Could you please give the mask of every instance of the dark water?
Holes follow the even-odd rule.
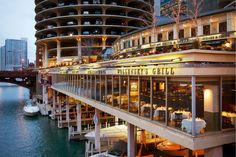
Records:
[[[47,117],[38,116],[34,118],[26,117],[23,114],[23,109],[24,101],[29,98],[29,91],[25,88],[17,86],[6,84],[0,84],[0,157],[84,157],[84,142],[69,142],[67,135],[67,129],[58,129],[56,123]]]

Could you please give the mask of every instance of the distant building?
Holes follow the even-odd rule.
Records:
[[[6,60],[5,64],[6,66],[6,70],[18,70],[23,68],[28,67],[27,49],[27,41],[25,39],[21,40],[11,39],[6,39],[5,42],[5,56]]]
[[[199,10],[203,13],[208,12],[206,11],[211,11],[224,8],[225,7],[234,1],[235,0],[203,0],[202,8]],[[170,16],[172,12],[172,8],[177,5],[177,0],[160,0],[160,10],[160,14],[163,16]],[[192,1],[194,0],[182,0],[182,9],[187,15],[187,8],[192,8]],[[159,1],[159,0],[155,0],[158,1]]]
[[[0,49],[0,71],[4,71],[6,67],[5,64],[5,46],[2,46]]]

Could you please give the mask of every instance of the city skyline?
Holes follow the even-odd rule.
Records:
[[[2,1],[1,4],[0,8],[1,12],[0,17],[1,21],[0,22],[1,27],[0,32],[0,46],[4,46],[6,38],[7,39],[16,39],[27,38],[28,40],[28,56],[29,62],[34,62],[35,60],[35,54],[36,50],[35,45],[35,39],[34,35],[35,31],[34,27],[35,23],[34,18],[35,15],[34,10],[34,1],[28,0],[22,0],[20,1],[14,0],[10,1]],[[17,10],[17,15],[16,13]]]

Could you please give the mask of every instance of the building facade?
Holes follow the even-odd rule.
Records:
[[[5,64],[5,58],[6,60],[5,56],[6,58],[5,51],[5,46],[2,46],[0,49],[0,70],[3,71],[4,71],[6,67]]]
[[[28,66],[27,48],[27,41],[25,40],[7,39],[5,41],[5,70],[18,70],[24,68]]]
[[[74,63],[88,63],[95,62],[101,59],[101,51],[111,47],[113,42],[120,36],[130,32],[149,25],[152,21],[153,1],[148,1],[144,0],[140,1],[130,0],[115,1],[109,0],[77,0],[61,1],[45,0],[47,1],[39,0],[35,0],[36,23],[35,27],[37,31],[36,34],[37,41],[36,42],[37,47],[43,50],[42,60],[44,61],[43,66],[46,67],[50,66],[51,67],[61,65],[68,65]]]
[[[202,2],[202,3],[199,8],[199,10],[202,14],[203,13],[207,12],[212,11],[226,7],[233,2],[235,1],[233,0],[201,0]],[[177,3],[178,0],[160,0],[161,7],[160,14],[163,16],[171,16],[173,11],[173,7],[176,7]],[[184,15],[187,15],[189,9],[193,8],[193,4],[195,0],[182,0],[182,6],[181,8]],[[234,5],[235,7],[235,4]]]
[[[86,104],[95,108],[95,113],[101,111],[105,112],[127,122],[128,128],[128,157],[135,157],[135,127],[138,127],[175,143],[187,150],[185,156],[192,156],[192,150],[197,157],[196,151],[203,151],[205,157],[210,157],[214,156],[223,157],[223,145],[228,144],[235,143],[236,114],[235,89],[235,60],[236,18],[236,12],[234,8],[230,7],[221,10],[217,10],[213,13],[201,15],[197,20],[197,25],[193,24],[192,20],[188,19],[182,20],[179,25],[179,32],[176,28],[176,24],[172,21],[159,22],[158,26],[145,28],[130,32],[115,40],[113,44],[114,53],[109,61],[98,62],[94,63],[48,68],[40,71],[44,78],[50,81],[50,87],[53,91],[52,97],[53,101],[53,110],[55,110],[55,104],[58,102],[56,93],[62,93],[77,100],[79,105]],[[95,124],[96,135],[95,139],[100,139],[99,128],[99,124]],[[99,140],[95,140],[95,146],[96,150],[100,148]],[[44,91],[44,95],[48,94]]]

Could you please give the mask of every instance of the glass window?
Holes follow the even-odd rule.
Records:
[[[197,36],[196,32],[197,28],[195,27],[196,28],[191,28],[191,37],[196,37]]]
[[[129,95],[130,97],[129,102],[130,100],[129,106],[130,104],[129,108],[129,112],[138,114],[139,102],[139,88],[138,77],[130,77],[130,79],[129,83],[130,83],[129,87],[130,91]]]
[[[91,80],[92,76],[88,75],[87,76],[87,97],[90,98],[91,98],[91,83],[92,81]]]
[[[112,76],[107,76],[107,93],[106,100],[107,104],[112,105]]]
[[[84,93],[84,75],[81,75],[81,79],[80,77],[81,81],[80,79],[81,83],[80,81],[81,87],[80,95],[82,95],[83,97]]]
[[[219,33],[222,33],[227,32],[227,22],[223,22],[219,23]]]
[[[158,42],[161,42],[162,40],[162,33],[159,33],[158,36]]]
[[[164,123],[166,118],[166,109],[165,105],[166,101],[166,97],[165,93],[166,87],[165,78],[163,77],[154,77],[152,82],[153,98],[152,102],[153,104],[153,120],[157,121],[162,122]]]
[[[99,101],[100,101],[100,76],[97,75],[96,78],[96,100]]]
[[[91,77],[92,77],[91,91],[92,95],[91,93],[92,99],[96,100],[94,99],[96,99],[95,90],[96,92],[96,87],[95,76],[92,75]]]
[[[117,102],[120,100],[119,93],[119,77],[117,76],[113,76],[113,106],[115,107],[119,107],[119,103]]]
[[[203,28],[203,34],[205,35],[209,35],[210,33],[210,25],[204,25]]]
[[[145,41],[145,37],[142,37],[142,44],[143,44],[147,43]]]
[[[80,95],[80,75],[78,75],[77,80],[77,86],[76,90],[78,95]]]
[[[153,42],[151,40],[151,36],[149,36],[149,43]]]
[[[172,31],[168,33],[168,40],[173,40],[173,31]]]
[[[222,82],[222,115],[221,113],[222,119],[222,128],[224,129],[231,128],[235,128],[236,126],[236,108],[235,97],[236,93],[235,82],[235,77],[223,77]]]
[[[121,109],[128,111],[128,77],[121,76],[121,97],[120,101]]]
[[[176,78],[178,77],[173,78],[169,77],[171,78],[168,78],[168,86],[167,84],[168,92],[168,99],[167,97],[168,103],[168,125],[180,129],[182,128],[182,121],[191,117],[191,104],[192,106],[191,97],[191,82],[190,77],[188,78]]]
[[[184,38],[184,29],[180,29],[182,30],[179,30],[179,38]]]
[[[151,92],[150,85],[150,77],[140,77],[140,93],[139,91],[140,95],[140,115],[144,117],[150,118],[151,116],[151,111],[150,94],[150,90]]]
[[[220,87],[219,78],[215,77],[197,77],[196,80],[196,116],[197,118],[196,123],[200,123],[199,124],[203,121],[207,124],[203,127],[199,128],[198,133],[202,133],[206,131],[218,131],[220,128],[220,116],[219,112],[220,106]]]
[[[105,76],[102,75],[101,78],[101,94],[102,102],[105,102],[105,85],[106,83]]]

